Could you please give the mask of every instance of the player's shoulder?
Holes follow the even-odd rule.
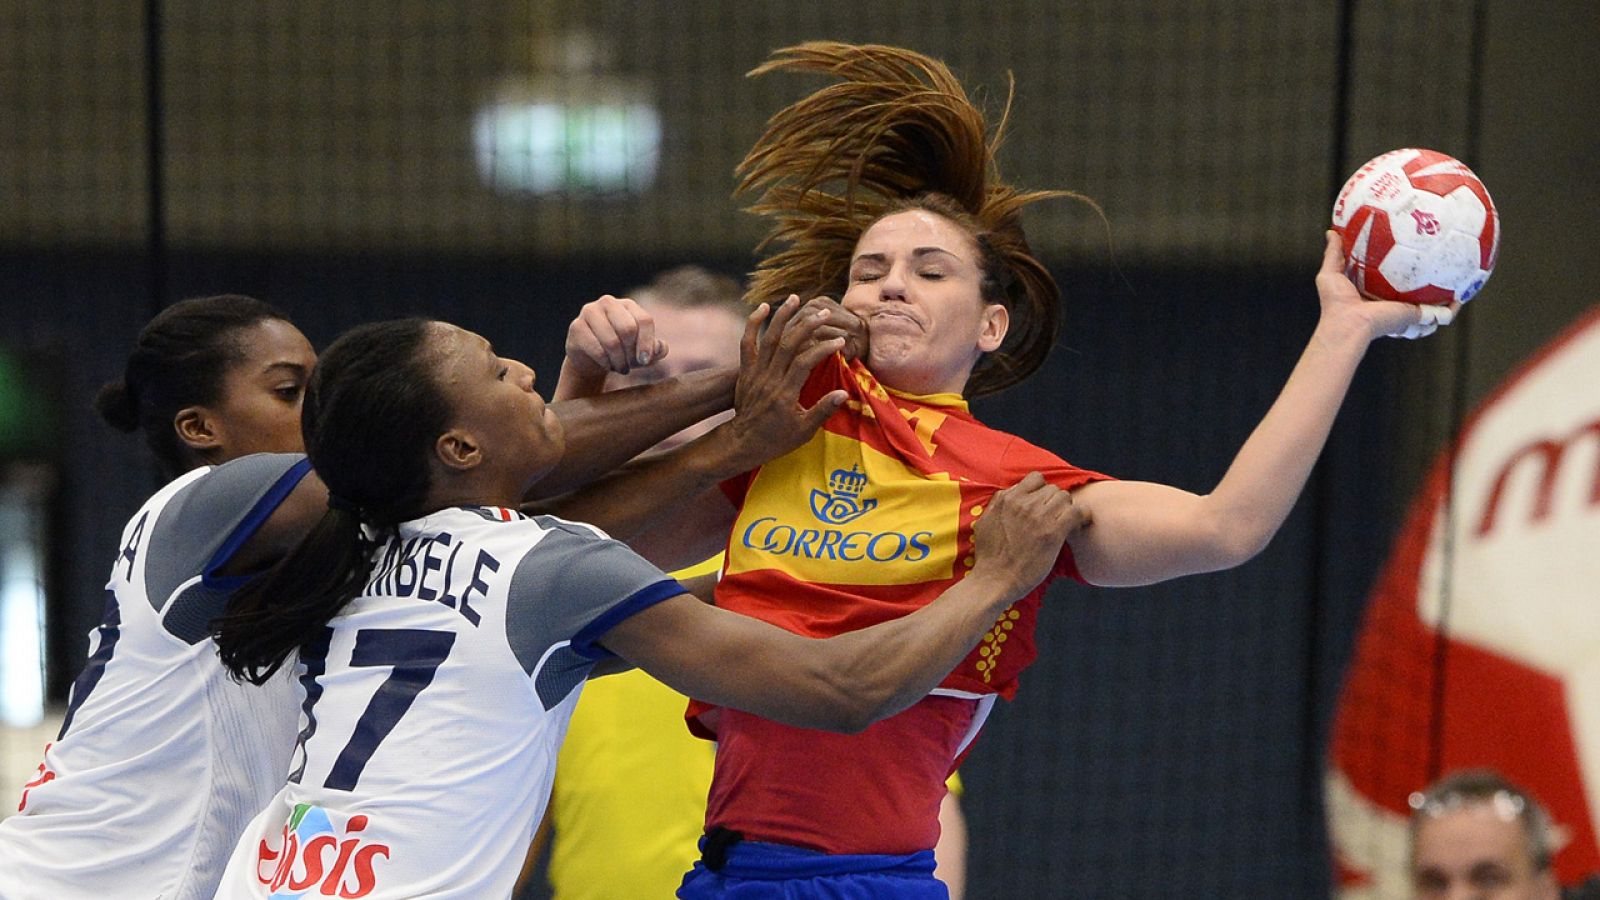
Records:
[[[671,579],[626,545],[609,537],[592,525],[543,515],[530,517],[523,527],[537,531],[536,538],[527,542],[512,572],[510,591],[512,605],[554,596],[573,603],[581,596],[597,606],[605,606],[650,584]]]
[[[277,488],[285,494],[310,470],[303,454],[255,454],[214,466],[197,467],[177,476],[148,498],[128,520],[123,535],[158,525],[168,540],[172,532],[210,534],[222,529],[228,521],[261,502]]]
[[[1052,451],[1034,444],[1020,436],[994,431],[1005,439],[1003,443],[995,445],[997,451],[992,458],[1001,471],[1003,481],[1013,482],[1037,470],[1053,483],[1069,490],[1096,481],[1109,480],[1110,476],[1075,465]]]
[[[171,497],[177,510],[192,507],[199,511],[233,508],[253,502],[277,490],[286,495],[310,470],[310,464],[303,453],[261,453],[244,456],[219,465],[196,469],[174,482],[182,482]]]
[[[244,518],[254,523],[270,514],[310,471],[310,463],[302,453],[264,453],[250,455],[191,473],[193,477],[172,494],[162,516],[164,530],[201,536],[232,531]]]
[[[591,524],[565,519],[551,515],[537,515],[528,517],[533,524],[543,532],[560,534],[582,541],[611,541],[609,535],[598,527]]]
[[[621,620],[664,598],[684,593],[683,587],[625,546],[591,525],[547,516],[535,516],[519,527],[538,530],[538,535],[513,567],[506,595],[506,638],[524,671],[532,676],[543,664],[562,674],[541,676],[538,689],[548,708],[566,694],[605,651],[595,645],[602,635]],[[570,651],[549,663],[549,653],[562,645]]]
[[[138,586],[153,608],[164,611],[166,628],[192,644],[202,637],[221,597],[232,586],[227,579],[214,577],[310,470],[303,454],[257,454],[212,467],[197,468],[173,480],[146,503],[125,528],[111,583]]]
[[[207,466],[190,470],[179,475],[168,482],[143,502],[128,521],[127,528],[133,528],[138,521],[147,517],[149,513],[161,511],[173,503],[174,499],[186,495],[192,490],[194,485],[208,475],[215,468]]]
[[[612,539],[602,530],[590,524],[547,515],[528,516],[521,529],[529,535],[528,549],[518,565],[518,581],[534,580],[542,582],[588,577],[596,571],[621,565],[630,567],[637,556],[627,545]]]
[[[425,528],[447,530],[474,541],[499,547],[504,551],[519,557],[555,548],[598,543],[613,543],[605,533],[594,526],[547,515],[530,515],[505,507],[481,506],[463,506],[448,510],[448,517],[436,520]]]

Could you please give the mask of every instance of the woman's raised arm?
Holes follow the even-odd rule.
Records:
[[[1330,231],[1316,283],[1322,312],[1313,335],[1277,399],[1245,443],[1212,493],[1199,495],[1164,485],[1136,482],[1098,482],[1077,490],[1074,499],[1091,514],[1094,524],[1070,541],[1080,573],[1090,583],[1107,586],[1150,584],[1185,575],[1227,569],[1249,560],[1263,549],[1287,517],[1321,451],[1359,363],[1373,339],[1388,336],[1422,337],[1451,320],[1457,307],[1428,307],[1363,299],[1342,270],[1343,260],[1339,237]]]

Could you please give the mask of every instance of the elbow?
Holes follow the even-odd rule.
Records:
[[[858,710],[847,711],[835,717],[827,730],[843,734],[860,734],[881,717],[864,707]]]
[[[894,714],[894,709],[884,703],[873,703],[858,700],[839,716],[834,731],[845,735],[858,735],[871,727],[874,723]]]
[[[857,734],[863,732],[876,723],[902,710],[907,705],[886,691],[873,689],[859,690],[845,706],[838,720],[836,731],[846,734]]]
[[[810,727],[846,734],[860,733],[879,721],[906,709],[937,683],[937,678],[927,683],[913,683],[908,668],[885,662],[886,647],[877,640],[864,640],[859,631],[826,639],[817,649],[825,651],[810,654],[806,691],[812,702],[807,705],[819,721]]]
[[[1235,568],[1257,557],[1268,546],[1277,529],[1264,527],[1255,523],[1243,522],[1231,527],[1220,529],[1212,538],[1214,569],[1218,571]]]
[[[880,721],[903,711],[913,704],[925,694],[925,690],[909,691],[902,685],[896,685],[882,679],[880,673],[874,673],[875,677],[870,676],[854,683],[838,729],[842,733],[852,734],[861,732]]]
[[[1252,516],[1217,509],[1203,519],[1203,538],[1198,546],[1203,547],[1194,567],[1198,571],[1222,571],[1242,565],[1258,556],[1270,542],[1277,529],[1277,523],[1261,521]]]
[[[869,678],[853,678],[834,672],[820,672],[817,708],[822,711],[813,727],[842,734],[858,734],[893,711],[889,706],[893,701]]]
[[[867,729],[870,725],[889,714],[886,703],[870,695],[873,692],[859,684],[852,689],[850,685],[837,684],[832,686],[832,699],[829,705],[828,723],[823,726],[826,730],[844,734],[857,734]]]

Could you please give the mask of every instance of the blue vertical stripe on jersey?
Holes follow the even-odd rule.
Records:
[[[315,706],[325,689],[317,679],[326,671],[326,659],[334,632],[333,627],[324,627],[309,641],[299,649],[299,660],[304,669],[299,679],[305,695],[302,706],[302,714],[307,720],[298,735],[294,753],[300,757],[299,765],[288,774],[287,782],[298,784],[303,776],[307,758],[306,749],[307,742],[316,732]]]
[[[114,591],[107,588],[104,616],[99,627],[99,642],[94,654],[89,657],[84,668],[72,686],[69,706],[56,741],[60,740],[67,734],[76,712],[94,689],[103,675],[120,636],[120,611]]]

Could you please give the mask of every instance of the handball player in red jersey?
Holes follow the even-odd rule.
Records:
[[[1058,330],[1060,291],[1028,246],[1018,215],[1032,201],[1075,196],[1061,191],[1021,192],[999,181],[991,152],[999,143],[948,68],[936,60],[898,48],[814,42],[780,51],[754,74],[783,70],[826,74],[839,80],[777,113],[741,166],[742,190],[760,193],[752,209],[775,223],[748,297],[833,295],[865,323],[867,343],[859,358],[838,354],[814,369],[801,403],[843,389],[849,399],[808,442],[682,507],[680,526],[653,530],[648,540],[698,559],[714,548],[677,546],[720,525],[728,555],[715,603],[812,637],[838,634],[904,615],[960,581],[972,566],[973,532],[995,493],[1035,470],[1071,494],[1090,524],[1062,545],[1053,573],[1108,587],[1141,585],[1237,566],[1258,554],[1282,524],[1311,470],[1366,347],[1376,338],[1431,333],[1415,305],[1364,301],[1343,273],[1339,239],[1329,232],[1317,284],[1322,316],[1283,391],[1211,493],[1202,495],[1159,484],[1111,480],[978,422],[966,401],[1024,381],[1045,358]],[[942,685],[909,709],[853,735],[825,734],[702,703],[690,705],[690,727],[719,742],[702,855],[678,892],[681,898],[945,897],[932,874],[944,780],[967,751],[997,698],[1014,696],[1020,672],[1031,662],[1042,585],[1008,609]],[[658,489],[674,490],[672,472],[661,472]]]

